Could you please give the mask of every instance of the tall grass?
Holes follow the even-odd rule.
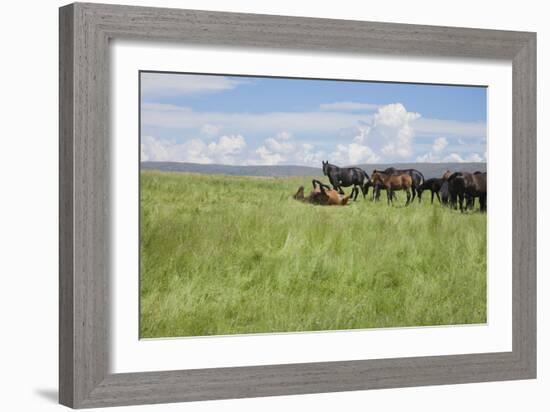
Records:
[[[295,201],[291,196],[302,183],[309,190],[310,178],[260,178],[153,172],[141,172],[140,256],[140,337],[161,337],[410,326],[481,323],[486,322],[486,215],[478,212],[462,213],[430,204],[428,195],[421,204],[403,207],[405,197],[402,193],[393,207],[387,207],[384,195],[381,202],[360,199],[345,207],[313,206]]]

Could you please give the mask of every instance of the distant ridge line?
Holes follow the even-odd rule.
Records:
[[[217,174],[241,176],[282,177],[301,176],[318,176],[322,175],[321,165],[315,167],[292,165],[237,165],[205,164],[182,162],[156,162],[146,161],[141,163],[141,170],[153,170],[169,172],[179,172],[213,174]],[[373,169],[384,169],[391,166],[402,169],[415,168],[424,174],[425,178],[438,177],[442,176],[446,170],[471,172],[477,171],[486,172],[486,163],[482,162],[456,163],[404,163],[360,164],[355,166],[360,167],[366,171],[370,175]]]

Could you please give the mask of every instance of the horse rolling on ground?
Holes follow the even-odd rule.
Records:
[[[355,187],[350,195],[344,196],[332,189],[327,185],[313,178],[312,183],[313,188],[308,197],[304,196],[304,187],[300,186],[294,197],[296,200],[317,205],[346,205],[353,194],[359,192]]]
[[[393,205],[394,191],[399,190],[406,190],[407,198],[405,206],[408,206],[412,200],[411,199],[411,189],[413,185],[412,177],[408,174],[396,175],[391,175],[378,171],[374,171],[372,177],[372,181],[376,188],[377,183],[378,184],[382,185],[386,188],[388,205]]]
[[[422,193],[426,190],[430,190],[431,194],[431,204],[433,204],[434,198],[434,194],[441,205],[441,199],[439,193],[442,187],[443,182],[443,178],[432,178],[427,180],[418,187],[417,190],[419,202],[421,201]]]
[[[364,184],[365,178],[368,182],[369,177],[365,171],[357,167],[347,167],[343,168],[331,164],[326,161],[322,161],[323,174],[329,178],[330,183],[333,187],[333,189],[338,191],[342,196],[344,193],[342,187],[348,187],[353,186],[352,195],[354,192],[354,196],[353,200],[356,200],[358,195],[358,186],[361,190],[364,198],[366,195]]]
[[[419,187],[423,184],[425,180],[424,176],[421,172],[416,169],[397,169],[393,167],[388,167],[382,172],[389,175],[395,175],[393,176],[407,174],[411,176],[413,184],[412,189],[412,201],[414,201]],[[419,201],[420,203],[420,196]]]

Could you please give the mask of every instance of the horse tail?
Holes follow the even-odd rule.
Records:
[[[421,185],[425,182],[425,178],[423,174],[419,171],[417,169],[416,173],[417,172],[421,179],[421,181],[419,185]]]

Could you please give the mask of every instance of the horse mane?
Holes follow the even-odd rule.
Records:
[[[450,175],[447,179],[448,180],[452,180],[458,177],[463,177],[463,173],[461,172],[454,172],[454,173]]]

